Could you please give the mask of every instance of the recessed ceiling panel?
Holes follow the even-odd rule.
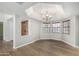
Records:
[[[37,3],[39,4],[36,4],[26,10],[26,14],[30,17],[38,19],[43,20],[43,18],[46,14],[47,15],[51,17],[51,20],[59,20],[65,17],[65,14],[63,9],[61,5],[53,4],[41,3]]]

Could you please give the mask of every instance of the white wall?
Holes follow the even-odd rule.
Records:
[[[5,36],[4,40],[6,41],[10,41],[13,40],[13,18],[11,18],[7,20],[4,22],[4,38]]]
[[[63,40],[61,38],[61,34],[59,33],[41,33],[40,35],[40,39],[43,39],[41,40],[45,39],[44,40],[47,39],[59,40]]]
[[[34,20],[30,19],[29,22],[29,26],[30,30],[29,28],[29,33],[33,41],[34,40],[35,41],[40,39],[40,22],[38,20]]]
[[[77,15],[76,18],[76,46],[78,46],[79,48],[79,15]]]
[[[39,39],[39,34],[40,22],[37,21],[32,19],[24,18],[20,17],[22,18],[16,18],[15,23],[15,47],[13,48],[17,48],[22,46],[26,44],[28,44]],[[28,26],[29,34],[24,36],[21,36],[21,21],[25,21],[23,20],[28,20],[28,24],[29,22]]]

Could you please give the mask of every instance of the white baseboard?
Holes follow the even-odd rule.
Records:
[[[51,39],[52,40],[62,41],[63,42],[75,48],[78,48],[79,50],[79,47],[70,43],[63,40]],[[48,40],[46,39],[40,39],[43,40]]]
[[[14,47],[14,49],[16,49],[24,46],[35,42],[39,40],[34,40],[28,43],[23,44],[17,47]]]
[[[63,40],[60,40],[63,42],[75,48],[79,48],[79,47],[70,43]]]
[[[23,44],[17,47],[14,47],[14,49],[16,49],[35,42],[39,40],[34,40],[28,43]],[[63,40],[58,40],[58,41],[61,41],[75,48],[77,48],[79,49],[79,47],[72,44]],[[40,40],[45,40],[45,39],[40,39]],[[51,40],[55,40],[55,39],[51,39]],[[47,39],[46,40],[47,40]]]
[[[72,44],[63,40],[61,41],[71,46],[75,47],[76,46]]]
[[[9,42],[13,40],[11,40],[3,40],[3,42]]]
[[[57,40],[58,39],[43,39],[45,38],[39,40],[54,40],[61,41],[61,39]]]

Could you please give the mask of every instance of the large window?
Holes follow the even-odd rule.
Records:
[[[52,32],[56,32],[57,33],[61,32],[61,23],[57,22],[58,23],[53,23],[52,26]]]
[[[44,32],[47,33],[45,32],[50,33],[60,33],[61,31],[61,23],[59,22],[55,22],[57,23],[53,23],[43,24],[42,28],[43,32]]]
[[[60,32],[63,32],[63,34],[70,34],[70,20],[63,21],[61,24],[60,22],[55,22],[55,23],[48,23],[48,24],[43,24],[42,28],[43,32],[45,32],[46,33],[47,32],[47,33],[60,33]],[[63,24],[62,23],[63,23]],[[61,25],[62,24],[62,25]],[[63,30],[62,30],[63,29]]]
[[[42,28],[43,27],[42,29],[44,33],[45,32],[46,34],[46,32],[49,33],[50,33],[51,29],[49,28],[51,27],[49,23],[47,24],[43,24]]]
[[[67,21],[63,21],[63,33],[66,34],[70,34],[70,20],[65,20]]]

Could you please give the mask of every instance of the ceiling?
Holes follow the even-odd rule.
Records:
[[[34,3],[29,3],[31,2],[25,3],[24,3],[21,5],[17,4],[19,3],[13,2],[0,2],[0,13],[4,13],[11,14],[21,15],[25,13],[25,9],[29,8],[31,5],[36,4]]]
[[[40,2],[25,2],[21,5],[17,4],[19,3],[13,2],[0,2],[0,13],[14,14],[18,16],[21,16],[26,15],[25,10],[34,5],[38,3],[42,3]],[[68,15],[78,15],[79,14],[79,10],[78,6],[79,8],[79,3],[77,2],[48,2],[48,4],[57,4],[62,5],[63,8],[65,13]],[[45,3],[44,1],[43,3]],[[46,3],[47,3],[47,2],[46,1]]]
[[[52,20],[57,20],[61,19],[65,17],[65,13],[61,5],[57,4],[53,4],[43,3],[40,3],[36,4],[27,9],[26,10],[27,17],[28,15],[29,17],[41,20],[46,21],[44,19],[47,17],[51,19]]]

